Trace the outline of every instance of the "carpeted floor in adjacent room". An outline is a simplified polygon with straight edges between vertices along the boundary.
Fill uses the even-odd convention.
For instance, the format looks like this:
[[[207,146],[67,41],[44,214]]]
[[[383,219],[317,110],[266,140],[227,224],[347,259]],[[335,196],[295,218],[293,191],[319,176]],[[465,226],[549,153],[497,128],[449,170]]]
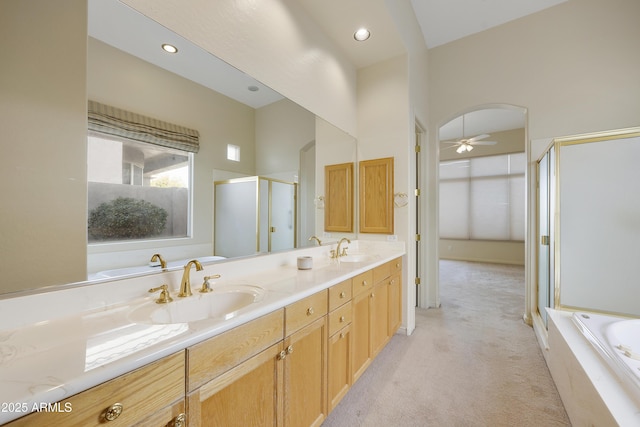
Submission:
[[[368,427],[481,426],[538,427],[571,426],[532,329],[523,322],[524,302],[524,267],[453,261],[440,261],[441,309],[416,309],[416,329],[411,336],[395,335],[324,423],[323,427]]]

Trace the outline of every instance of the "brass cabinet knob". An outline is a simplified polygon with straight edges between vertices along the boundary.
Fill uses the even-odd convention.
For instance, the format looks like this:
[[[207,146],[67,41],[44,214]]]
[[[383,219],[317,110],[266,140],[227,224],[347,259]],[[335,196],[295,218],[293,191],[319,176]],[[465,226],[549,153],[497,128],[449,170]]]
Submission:
[[[340,324],[341,323],[345,321],[345,316],[341,316],[339,319]]]
[[[375,297],[375,293],[371,293],[371,298],[374,298]]]
[[[115,420],[122,414],[123,410],[123,405],[120,403],[114,403],[104,411],[104,419],[107,421],[113,421]]]
[[[393,279],[390,281],[390,285],[394,285],[395,283],[395,279]]]
[[[396,263],[396,268],[400,268],[400,263]]]
[[[278,355],[278,360],[282,360],[285,359],[287,354],[285,350],[282,350]]]
[[[314,310],[313,307],[309,307],[307,310],[307,315],[310,316],[314,314]]]
[[[292,354],[294,349],[292,345],[289,345],[286,350],[286,354]]]
[[[344,291],[340,293],[339,296],[341,299],[346,297],[346,293]]]
[[[342,340],[345,336],[345,334],[344,333],[340,333],[340,337]]]
[[[367,286],[367,281],[365,280],[362,281],[362,286]]]
[[[175,417],[172,424],[172,427],[186,427],[186,415],[183,413],[181,413]]]

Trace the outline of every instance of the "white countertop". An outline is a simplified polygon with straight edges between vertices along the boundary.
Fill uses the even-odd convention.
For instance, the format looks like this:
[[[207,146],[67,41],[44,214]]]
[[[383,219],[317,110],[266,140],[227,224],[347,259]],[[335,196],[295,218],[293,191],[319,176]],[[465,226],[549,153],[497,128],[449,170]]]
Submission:
[[[128,318],[132,308],[153,300],[157,295],[148,296],[147,289],[169,283],[174,297],[183,271],[106,282],[0,301],[0,425],[23,415],[43,403],[52,403],[66,398],[278,309],[404,254],[404,245],[371,242],[360,246],[373,256],[368,262],[339,263],[329,262],[327,254],[329,246],[289,252],[206,266],[202,272],[191,271],[191,281],[194,294],[191,298],[200,297],[195,291],[203,276],[223,272],[213,287],[229,284],[253,284],[267,290],[263,299],[237,312],[234,318],[224,320],[208,319],[196,322],[160,325],[135,323]],[[310,270],[299,270],[295,267],[297,255],[313,256],[315,266]],[[348,246],[357,248],[358,241]]]

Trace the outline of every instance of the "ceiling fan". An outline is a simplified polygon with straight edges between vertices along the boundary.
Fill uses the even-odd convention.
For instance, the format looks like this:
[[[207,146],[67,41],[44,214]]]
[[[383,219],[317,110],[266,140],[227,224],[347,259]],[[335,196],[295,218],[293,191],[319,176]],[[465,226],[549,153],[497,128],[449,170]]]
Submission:
[[[462,138],[457,140],[449,141],[443,141],[443,143],[448,144],[452,144],[451,147],[446,148],[452,148],[457,147],[456,152],[460,154],[464,152],[470,152],[474,148],[473,145],[494,145],[498,142],[494,141],[486,141],[484,140],[490,136],[489,134],[483,134],[479,135],[469,138],[465,138],[464,125],[464,114],[462,117]]]

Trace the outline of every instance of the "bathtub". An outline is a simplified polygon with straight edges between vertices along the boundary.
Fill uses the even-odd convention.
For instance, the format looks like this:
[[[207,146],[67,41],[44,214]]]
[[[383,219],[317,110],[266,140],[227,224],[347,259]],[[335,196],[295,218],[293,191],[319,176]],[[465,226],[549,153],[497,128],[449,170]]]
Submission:
[[[583,312],[573,313],[572,321],[614,372],[618,375],[619,379],[640,403],[640,319],[633,319]]]
[[[90,275],[89,279],[101,279],[118,277],[132,275],[142,274],[163,271],[159,265],[156,266],[144,265],[142,266],[138,266],[114,269],[101,271],[94,274]],[[168,261],[166,268],[169,269],[174,269],[177,267],[182,267],[194,257],[190,259],[187,259],[175,261]],[[226,259],[225,257],[217,256],[206,256],[194,258],[202,263],[206,263]]]

